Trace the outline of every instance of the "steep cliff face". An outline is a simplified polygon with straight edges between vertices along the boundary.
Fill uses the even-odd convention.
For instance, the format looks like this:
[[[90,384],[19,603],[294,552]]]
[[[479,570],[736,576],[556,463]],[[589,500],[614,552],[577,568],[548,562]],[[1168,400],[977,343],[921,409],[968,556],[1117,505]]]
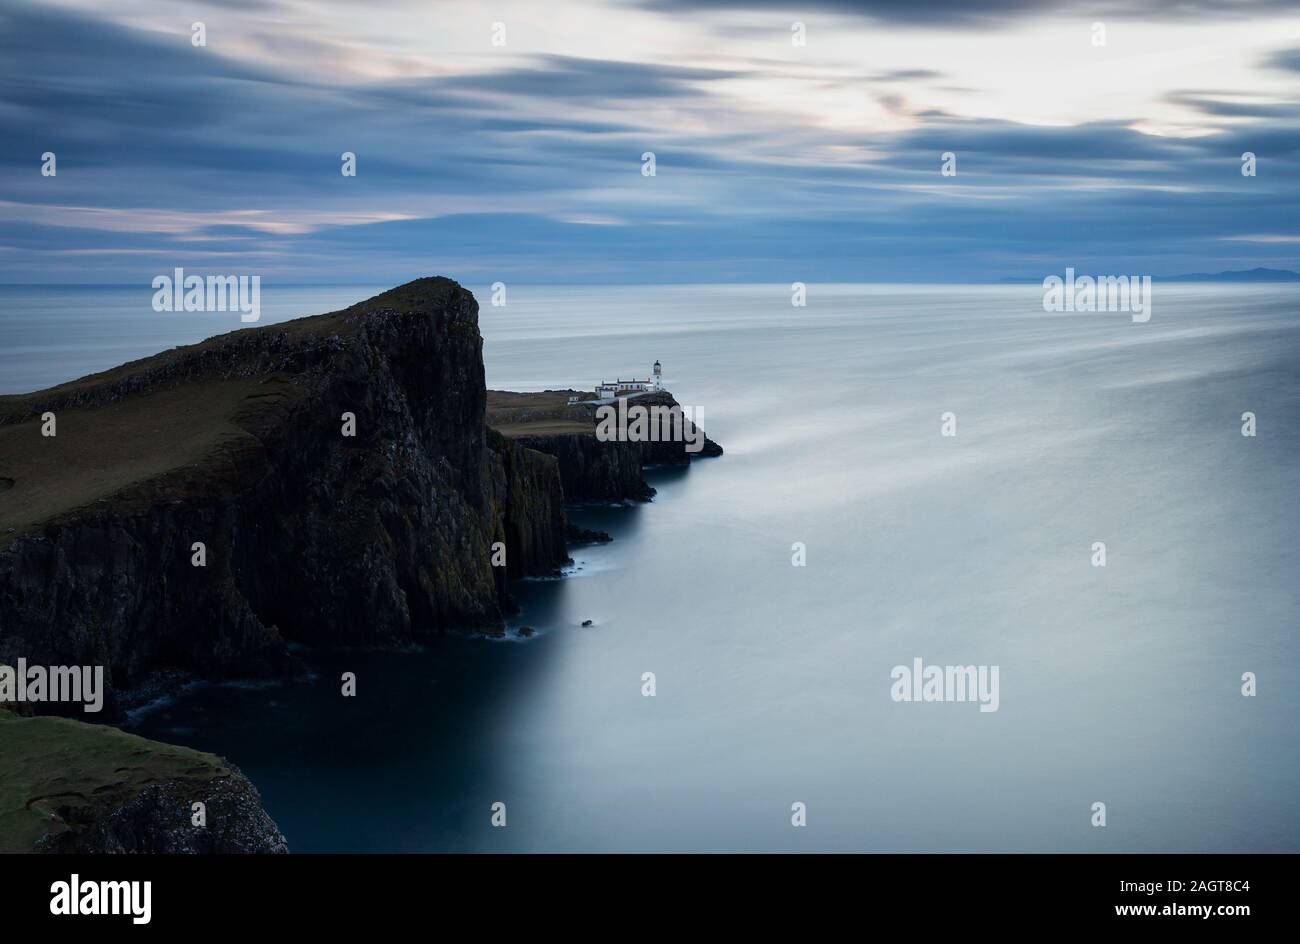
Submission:
[[[492,518],[498,524],[492,540],[502,542],[507,550],[507,568],[495,568],[500,579],[546,575],[554,572],[556,564],[567,560],[564,497],[558,465],[555,457],[530,449],[488,429],[487,436],[492,455],[494,508]]]
[[[662,465],[686,465],[695,457],[715,457],[723,454],[721,446],[709,439],[688,420],[683,421],[684,439],[662,441],[603,441],[596,436],[596,408],[589,401],[558,409],[547,394],[538,395],[540,402],[529,417],[519,401],[528,395],[510,394],[511,403],[495,412],[507,421],[518,443],[556,458],[566,500],[577,502],[586,501],[649,500],[656,493],[642,475],[644,468]],[[635,397],[628,402],[638,408],[680,408],[671,393],[663,392]],[[686,441],[698,434],[703,440],[697,453],[688,452]]]
[[[566,561],[559,469],[554,459],[484,433],[485,394],[476,302],[450,279],[421,279],[337,313],[234,332],[39,393],[0,399],[0,476],[13,482],[0,495],[0,663],[104,664],[112,691],[131,689],[159,668],[178,668],[210,676],[278,673],[291,665],[285,642],[387,644],[464,628],[497,631],[510,604],[505,577],[553,571]],[[508,568],[492,567],[492,542],[505,541]],[[55,437],[42,437],[42,416],[52,412],[58,424]],[[194,566],[196,541],[203,544],[204,566]]]
[[[656,490],[646,482],[642,474],[645,464],[643,443],[600,442],[592,433],[569,434],[522,435],[517,440],[520,444],[553,457],[557,462],[566,500],[575,502],[636,500],[647,501],[654,496]]]
[[[295,669],[288,642],[385,645],[466,628],[498,633],[511,602],[508,579],[554,572],[567,561],[565,540],[607,540],[609,536],[566,526],[565,500],[650,498],[644,466],[690,461],[682,443],[600,442],[588,407],[569,412],[568,394],[508,394],[518,428],[507,435],[489,428],[476,303],[468,292],[447,279],[421,279],[334,314],[238,331],[37,393],[0,398],[0,664],[104,666],[106,712],[88,717],[77,704],[23,704],[22,711],[112,720],[127,699],[157,692],[190,674],[212,677],[280,674]],[[222,759],[64,718],[22,717],[0,704],[0,851],[115,852],[281,852],[287,847],[250,782]],[[206,824],[193,822],[195,803],[204,804]],[[498,541],[505,549],[505,566],[493,566]],[[708,441],[703,456],[722,452]]]

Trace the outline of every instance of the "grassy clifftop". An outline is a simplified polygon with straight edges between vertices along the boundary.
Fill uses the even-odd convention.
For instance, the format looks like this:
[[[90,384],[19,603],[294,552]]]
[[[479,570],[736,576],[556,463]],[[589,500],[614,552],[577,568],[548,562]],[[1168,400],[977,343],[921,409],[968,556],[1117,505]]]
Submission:
[[[284,840],[257,804],[234,802],[242,795],[255,802],[256,794],[244,778],[215,755],[155,742],[105,726],[52,717],[23,718],[0,710],[0,853],[31,852],[43,848],[71,851],[195,851],[205,848],[222,851],[274,851]],[[191,824],[192,802],[205,802],[209,822],[201,828]]]
[[[264,397],[285,395],[286,385],[267,381],[213,379],[123,399],[99,407],[63,407],[56,412],[57,436],[42,437],[40,416],[25,422],[0,426],[0,475],[9,483],[0,497],[0,549],[42,523],[123,493],[127,501],[185,499],[185,482],[191,475],[175,476],[175,472],[214,465],[233,451],[256,444],[253,436],[240,425],[240,413]]]
[[[289,402],[303,394],[302,374],[322,365],[354,339],[378,313],[395,316],[442,311],[452,304],[460,287],[446,279],[422,279],[394,289],[343,310],[267,326],[242,329],[174,349],[37,392],[0,397],[0,550],[43,523],[106,500],[136,504],[191,498],[195,476],[203,472],[205,493],[230,481],[241,451],[256,449],[261,431],[282,421]],[[459,328],[471,329],[477,342],[476,319],[447,319],[448,334]],[[57,435],[42,437],[42,415],[54,412]]]
[[[589,405],[577,404],[568,405],[569,398],[575,396],[595,397],[592,393],[582,394],[572,390],[525,393],[489,390],[487,394],[486,419],[488,425],[509,438],[526,435],[596,434],[595,410]]]

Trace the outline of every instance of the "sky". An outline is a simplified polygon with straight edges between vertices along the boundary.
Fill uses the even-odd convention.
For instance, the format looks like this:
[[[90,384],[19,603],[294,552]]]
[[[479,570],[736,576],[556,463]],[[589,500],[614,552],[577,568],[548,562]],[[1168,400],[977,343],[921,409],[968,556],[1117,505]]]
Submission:
[[[287,283],[389,283],[438,273],[465,281],[580,283],[856,281],[992,281],[1065,272],[1165,275],[1263,266],[1300,269],[1300,5],[1293,2],[974,0],[603,0],[504,2],[261,0],[47,0],[39,4],[0,0],[0,283],[141,282],[183,266],[189,273],[257,275]],[[356,176],[341,174],[343,152],[356,154]],[[1241,174],[1245,152],[1256,154],[1256,176]],[[955,154],[955,176],[942,174],[944,152]],[[56,175],[42,175],[45,152],[55,154]],[[194,45],[194,23],[203,23],[206,45]]]

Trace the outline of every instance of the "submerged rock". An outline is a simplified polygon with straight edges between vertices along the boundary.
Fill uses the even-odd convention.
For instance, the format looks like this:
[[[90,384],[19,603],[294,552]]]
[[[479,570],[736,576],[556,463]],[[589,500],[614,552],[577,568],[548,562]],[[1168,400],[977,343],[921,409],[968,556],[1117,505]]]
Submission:
[[[570,523],[566,529],[566,540],[571,545],[576,545],[600,543],[607,543],[613,540],[606,531],[581,528]]]

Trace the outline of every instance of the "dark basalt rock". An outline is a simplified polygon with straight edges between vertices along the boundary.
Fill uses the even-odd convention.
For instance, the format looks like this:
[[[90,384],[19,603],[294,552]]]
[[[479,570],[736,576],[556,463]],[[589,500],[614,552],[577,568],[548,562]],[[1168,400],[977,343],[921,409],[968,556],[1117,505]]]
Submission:
[[[692,458],[721,456],[723,448],[706,436],[700,452],[690,453],[682,441],[648,442],[602,441],[596,437],[595,407],[583,402],[573,408],[588,413],[592,432],[533,434],[523,430],[514,437],[516,441],[530,448],[557,457],[566,500],[570,502],[608,501],[649,501],[657,491],[644,480],[643,469],[654,466],[681,466],[689,464]],[[676,407],[678,403],[669,392],[641,395],[629,400],[629,404],[641,407]],[[686,420],[688,432],[695,428]]]
[[[599,442],[593,434],[520,435],[516,441],[529,448],[556,457],[566,500],[571,502],[632,500],[649,501],[657,491],[645,482],[642,473],[646,464],[644,448],[641,443]]]
[[[257,791],[236,767],[214,755],[149,740],[103,725],[52,717],[22,718],[0,708],[0,853],[275,853],[288,851],[284,836],[263,809]]]
[[[420,279],[337,313],[234,332],[39,393],[0,399],[0,474],[16,483],[0,493],[0,525],[19,525],[0,545],[0,662],[23,656],[32,664],[105,664],[111,711],[115,694],[172,667],[207,677],[269,675],[293,669],[286,642],[382,645],[463,629],[499,633],[513,605],[506,586],[510,577],[554,572],[567,561],[562,489],[556,460],[484,430],[485,387],[475,299],[454,281]],[[106,428],[127,442],[132,456],[156,455],[144,473],[87,495],[77,463],[94,468]],[[45,447],[66,452],[69,500],[32,520],[33,478],[11,471]],[[39,417],[48,410],[59,415],[58,440],[41,440]],[[490,566],[494,541],[506,542],[507,568]],[[206,543],[206,567],[191,566],[194,541]],[[342,436],[342,414],[355,414],[356,437]],[[205,444],[185,455],[180,433]],[[45,474],[45,499],[58,482],[57,470]]]
[[[569,545],[608,543],[612,541],[612,538],[606,531],[582,528],[572,524],[568,524],[566,530],[566,539]]]
[[[284,836],[262,807],[257,789],[238,771],[232,768],[230,777],[201,785],[182,779],[149,784],[120,806],[101,802],[82,807],[68,807],[59,812],[69,828],[64,832],[48,835],[37,842],[32,851],[43,853],[103,853],[280,854],[290,852]],[[207,826],[195,826],[192,821],[192,804],[198,800],[206,805]]]
[[[649,499],[654,493],[641,476],[645,465],[688,463],[682,443],[602,443],[589,433],[507,437],[485,427],[485,388],[477,305],[470,293],[446,278],[413,281],[340,312],[240,330],[37,393],[0,397],[0,664],[105,666],[105,721],[190,679],[278,675],[297,669],[288,643],[400,646],[422,637],[462,630],[503,634],[512,577],[553,574],[569,561],[565,541],[608,541],[608,534],[568,527],[565,501]],[[28,830],[14,851],[119,852],[277,852],[286,845],[248,780],[219,758],[146,741],[107,726],[0,713],[0,795],[31,798],[5,814]],[[84,714],[80,705],[23,704],[23,712]],[[207,804],[208,827],[190,824],[193,802]],[[57,414],[57,437],[41,437],[42,415]],[[506,546],[506,567],[491,566],[495,541]],[[67,758],[98,762],[72,777]],[[192,565],[195,541],[205,544],[205,566]],[[342,435],[344,413],[355,419],[355,436]],[[722,453],[711,441],[702,455]]]

